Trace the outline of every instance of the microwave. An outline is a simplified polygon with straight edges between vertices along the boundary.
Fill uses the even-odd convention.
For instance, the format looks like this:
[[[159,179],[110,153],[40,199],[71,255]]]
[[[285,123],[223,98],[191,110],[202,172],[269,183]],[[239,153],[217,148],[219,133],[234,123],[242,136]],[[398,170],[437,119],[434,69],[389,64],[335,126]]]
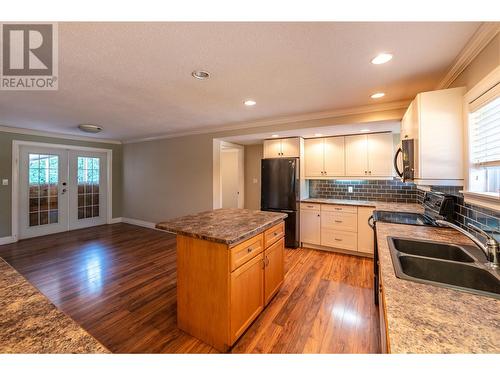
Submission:
[[[401,146],[396,152],[394,158],[394,167],[396,172],[403,182],[414,179],[415,168],[414,161],[415,154],[414,151],[414,139],[405,139],[401,141]],[[402,167],[402,171],[399,170],[398,159],[401,153]]]

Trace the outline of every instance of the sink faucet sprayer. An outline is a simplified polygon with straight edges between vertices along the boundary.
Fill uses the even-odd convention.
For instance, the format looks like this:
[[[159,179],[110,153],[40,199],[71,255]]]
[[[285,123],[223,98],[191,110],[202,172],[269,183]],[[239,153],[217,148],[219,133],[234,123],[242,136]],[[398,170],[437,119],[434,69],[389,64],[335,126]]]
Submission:
[[[475,236],[463,229],[452,223],[442,220],[436,220],[436,223],[440,226],[453,228],[466,236],[474,242],[483,252],[485,254],[488,261],[487,264],[490,268],[499,268],[499,243],[489,234],[480,228],[468,222],[468,227],[486,237],[486,246]]]

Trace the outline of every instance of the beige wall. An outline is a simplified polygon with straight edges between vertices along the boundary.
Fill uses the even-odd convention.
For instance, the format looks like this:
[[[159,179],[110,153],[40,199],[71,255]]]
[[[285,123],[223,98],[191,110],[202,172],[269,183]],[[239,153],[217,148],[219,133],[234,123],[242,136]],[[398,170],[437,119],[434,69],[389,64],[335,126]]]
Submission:
[[[469,90],[477,84],[484,77],[500,64],[500,34],[498,34],[492,40],[471,63],[455,80],[450,87],[454,87],[465,86]]]
[[[256,145],[249,145],[245,146],[245,208],[252,209],[260,209],[261,183],[261,160],[263,157],[263,144],[258,144]],[[255,178],[257,182],[253,182]]]
[[[220,158],[221,187],[222,203],[222,208],[238,208],[239,171],[239,150],[222,150]]]
[[[113,153],[112,172],[112,193],[113,197],[112,202],[112,213],[113,217],[118,217],[122,216],[122,188],[123,184],[122,177],[122,144],[108,144],[96,142],[81,141],[57,138],[21,134],[5,132],[0,132],[0,179],[9,179],[9,186],[0,185],[0,237],[6,237],[11,235],[11,206],[12,194],[11,188],[12,180],[12,141],[17,140],[57,144],[61,144],[99,148],[112,149]]]
[[[213,138],[217,139],[237,135],[279,131],[351,123],[360,123],[378,121],[400,120],[405,109],[399,109],[322,119],[287,123],[283,124],[189,136],[161,139],[136,143],[124,144],[124,190],[123,217],[137,219],[156,223],[163,220],[211,209],[213,205]],[[254,185],[249,189],[245,186],[245,200],[249,208],[260,208],[260,193],[258,199],[256,191],[260,191],[260,177],[258,189]],[[257,159],[253,158],[255,164]]]

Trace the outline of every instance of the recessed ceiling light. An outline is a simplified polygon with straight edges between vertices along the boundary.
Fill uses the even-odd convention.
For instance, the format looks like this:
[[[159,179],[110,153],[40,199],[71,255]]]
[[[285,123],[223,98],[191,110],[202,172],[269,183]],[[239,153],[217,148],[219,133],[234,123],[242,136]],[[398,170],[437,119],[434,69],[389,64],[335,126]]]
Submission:
[[[368,132],[371,130],[369,129],[361,129],[360,132]]]
[[[313,136],[318,137],[320,137],[324,135],[320,133],[317,133]]]
[[[191,73],[191,75],[195,78],[201,80],[205,80],[210,78],[210,74],[208,71],[202,70],[196,70]]]
[[[379,92],[380,93],[375,93],[371,95],[372,100],[373,99],[376,99],[381,98],[385,96],[385,93]]]
[[[78,127],[81,131],[89,133],[98,133],[102,131],[103,129],[102,127],[92,124],[79,124]]]
[[[244,104],[247,106],[252,106],[256,105],[256,101],[252,100],[249,99],[249,100],[244,101]]]
[[[271,137],[276,138],[280,136],[276,134],[275,135],[274,133]]]
[[[393,55],[388,53],[381,53],[379,54],[371,60],[371,63],[377,65],[383,64],[388,62],[389,61],[393,58]]]

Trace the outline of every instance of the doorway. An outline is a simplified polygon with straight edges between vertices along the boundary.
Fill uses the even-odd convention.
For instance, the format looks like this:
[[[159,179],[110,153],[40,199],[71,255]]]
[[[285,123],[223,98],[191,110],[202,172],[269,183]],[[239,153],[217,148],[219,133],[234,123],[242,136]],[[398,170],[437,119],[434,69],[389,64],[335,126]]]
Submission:
[[[244,208],[244,147],[239,145],[223,141],[214,141],[214,208]]]
[[[17,213],[17,221],[13,218],[13,232],[20,239],[34,237],[81,228],[106,224],[110,218],[108,181],[110,177],[108,160],[111,156],[111,150],[105,150],[57,145],[36,144],[27,142],[22,142],[13,147],[18,154],[16,168],[17,178],[13,178],[13,192],[17,192],[17,197],[13,197],[13,214]]]

